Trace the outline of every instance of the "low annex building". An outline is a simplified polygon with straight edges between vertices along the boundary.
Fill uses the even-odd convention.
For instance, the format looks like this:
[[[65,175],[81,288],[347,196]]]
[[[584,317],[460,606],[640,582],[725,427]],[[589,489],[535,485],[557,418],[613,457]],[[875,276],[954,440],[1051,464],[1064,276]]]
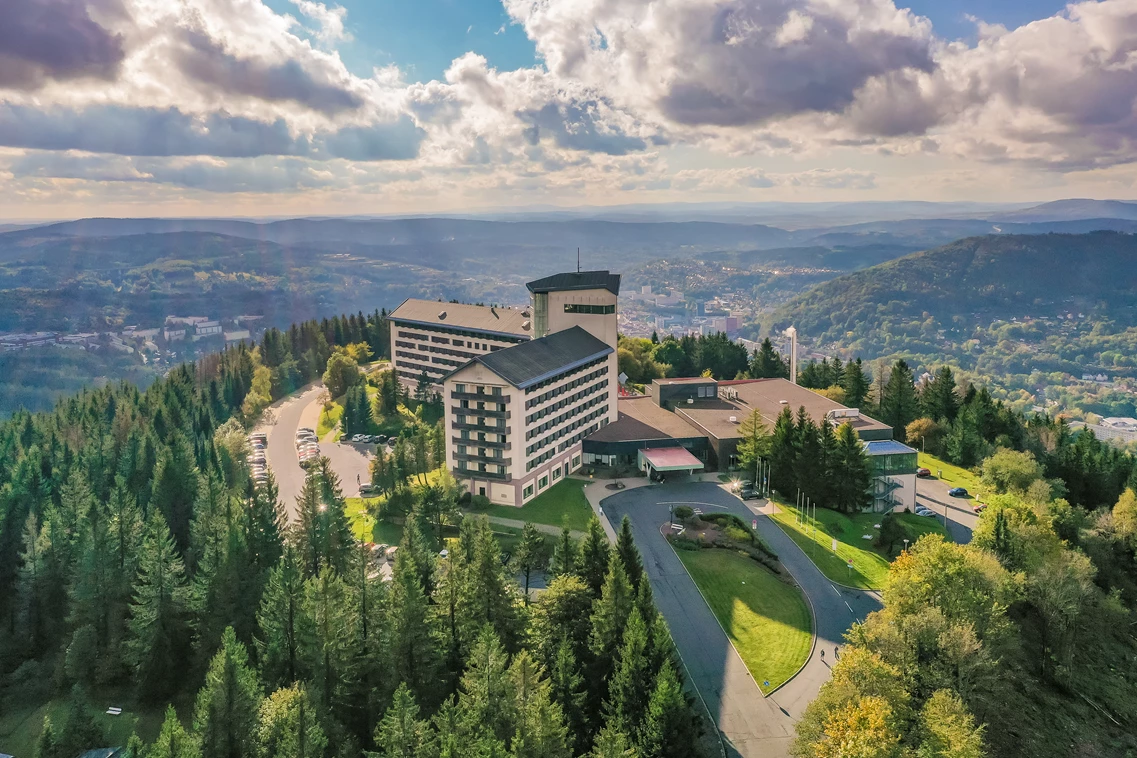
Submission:
[[[664,471],[660,465],[652,466],[652,456],[647,450],[682,448],[709,470],[726,470],[737,465],[737,449],[741,439],[741,423],[756,410],[770,429],[787,406],[795,413],[802,407],[815,422],[826,421],[835,425],[850,423],[862,441],[873,466],[874,511],[915,507],[916,451],[892,439],[892,427],[784,379],[718,381],[707,378],[654,380],[649,395],[618,399],[618,420],[585,439],[583,449],[585,465],[628,466],[643,470]],[[674,470],[694,470],[694,464],[670,467]]]
[[[616,420],[618,391],[616,349],[616,308],[620,277],[603,270],[559,274],[527,284],[534,300],[529,310],[517,310],[526,338],[472,355],[438,378],[442,386],[448,470],[474,494],[485,496],[493,503],[520,506],[583,465],[582,440]],[[425,322],[421,311],[411,320],[402,306],[393,314],[392,338],[397,348],[403,328],[426,331],[424,324],[438,329],[427,336],[443,336],[444,330],[469,329],[475,313],[462,310],[461,321],[446,311],[445,327]],[[418,377],[420,362],[407,359],[408,370]],[[432,308],[453,309],[453,304],[431,303]]]

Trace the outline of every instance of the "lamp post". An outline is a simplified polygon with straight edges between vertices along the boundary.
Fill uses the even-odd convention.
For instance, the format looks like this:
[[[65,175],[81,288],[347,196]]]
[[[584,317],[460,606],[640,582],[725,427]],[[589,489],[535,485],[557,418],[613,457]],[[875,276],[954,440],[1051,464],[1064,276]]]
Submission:
[[[904,546],[904,552],[907,552],[909,540],[908,538],[904,538],[903,540]]]

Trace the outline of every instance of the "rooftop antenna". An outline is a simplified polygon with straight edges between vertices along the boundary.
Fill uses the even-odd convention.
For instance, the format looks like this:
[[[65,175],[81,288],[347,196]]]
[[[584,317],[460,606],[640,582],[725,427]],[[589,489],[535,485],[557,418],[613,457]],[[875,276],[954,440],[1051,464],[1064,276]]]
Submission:
[[[581,273],[580,254],[580,249],[578,246],[577,251],[577,273]]]

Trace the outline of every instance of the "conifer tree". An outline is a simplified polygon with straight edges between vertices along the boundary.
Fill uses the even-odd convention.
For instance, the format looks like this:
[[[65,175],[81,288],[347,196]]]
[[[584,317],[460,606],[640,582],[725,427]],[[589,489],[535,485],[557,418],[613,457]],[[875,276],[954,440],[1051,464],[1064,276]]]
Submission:
[[[548,562],[548,552],[545,537],[532,523],[526,522],[523,527],[522,538],[513,557],[513,564],[521,573],[523,577],[523,598],[526,605],[530,604],[530,579],[532,572],[544,568]]]
[[[50,714],[44,716],[41,731],[37,739],[34,751],[35,758],[66,758],[62,755],[57,743],[54,729]]]
[[[697,753],[697,743],[699,731],[697,718],[691,711],[673,667],[669,661],[662,668],[656,678],[655,685],[651,693],[643,726],[639,733],[639,754],[645,758],[686,758]]]
[[[616,555],[621,561],[633,590],[638,590],[643,574],[643,568],[642,559],[638,549],[635,545],[631,530],[630,519],[625,515],[622,520],[620,530],[618,534],[615,551]]]
[[[472,647],[467,668],[461,680],[458,708],[463,730],[476,739],[488,738],[504,745],[514,732],[516,720],[516,704],[512,684],[507,674],[507,656],[491,627],[485,626]]]
[[[888,380],[884,386],[879,400],[881,420],[892,427],[894,439],[905,442],[907,425],[918,416],[918,406],[911,368],[903,359],[899,359],[892,367]]]
[[[305,590],[304,628],[301,635],[301,656],[310,675],[310,683],[313,699],[325,713],[341,716],[352,707],[348,697],[353,689],[357,672],[353,664],[357,650],[354,646],[355,635],[347,588],[344,581],[332,568],[324,566],[317,575],[307,580]]]
[[[256,643],[262,676],[269,687],[279,687],[305,678],[305,669],[300,660],[300,632],[305,624],[303,617],[305,610],[305,584],[296,551],[290,545],[280,560],[270,573],[262,598],[257,619],[260,631]]]
[[[589,588],[595,598],[600,597],[609,569],[610,547],[605,533],[597,517],[593,515],[589,520],[586,535],[581,544],[577,572]]]
[[[171,692],[181,670],[188,640],[186,613],[185,569],[161,512],[153,508],[149,518],[139,557],[138,577],[135,583],[127,645],[128,660],[134,667],[136,681],[144,694],[151,697],[161,697]]]
[[[617,729],[610,727],[605,727],[597,737],[593,749],[589,754],[589,758],[639,758],[639,753],[628,736]]]
[[[95,721],[93,711],[82,685],[76,684],[71,688],[67,720],[58,737],[57,752],[62,757],[79,755],[94,746],[102,746],[107,738],[104,731]]]
[[[418,719],[419,709],[406,683],[401,683],[394,695],[391,703],[375,733],[375,742],[382,758],[421,758],[430,754],[432,743],[432,737],[428,722]]]
[[[549,570],[550,577],[556,577],[575,573],[577,569],[577,546],[569,528],[566,524],[562,529],[554,548]]]
[[[859,408],[864,405],[868,395],[869,387],[869,380],[865,373],[861,359],[857,357],[856,361],[849,361],[844,367],[840,383],[845,392],[844,404],[849,407]]]
[[[202,758],[200,743],[194,735],[187,732],[181,723],[173,706],[168,706],[165,714],[165,718],[158,737],[146,754],[146,758]]]
[[[841,512],[851,514],[857,513],[869,504],[872,475],[871,465],[863,446],[856,432],[849,423],[844,423],[837,429],[834,454],[834,470],[836,474],[832,483],[832,502],[834,507]]]
[[[590,621],[593,605],[591,594],[580,578],[573,575],[561,575],[549,582],[545,592],[541,593],[531,607],[529,629],[529,638],[545,666],[552,667],[556,658],[558,648],[563,641],[567,642],[577,662],[583,665],[589,652]]]
[[[315,709],[302,685],[295,684],[289,687],[277,690],[263,700],[259,710],[255,741],[259,758],[323,758],[328,742]]]
[[[572,758],[568,744],[569,736],[561,706],[552,698],[550,684],[544,677],[544,673],[540,666],[527,651],[523,650],[515,656],[509,670],[509,676],[514,696],[514,707],[516,714],[516,724],[510,747],[513,758]]]
[[[623,640],[625,627],[634,605],[634,598],[621,561],[612,561],[601,596],[594,602],[591,618],[591,635],[589,647],[593,656],[588,684],[590,692],[588,703],[590,710],[590,720],[594,721],[607,694],[609,676],[615,667],[616,657]]]
[[[549,680],[551,698],[560,705],[568,733],[567,745],[571,748],[580,748],[587,744],[588,739],[584,699],[586,695],[583,677],[572,647],[567,638],[562,638],[557,648]]]
[[[158,454],[154,470],[151,505],[160,511],[180,553],[184,555],[189,546],[191,522],[200,484],[199,475],[191,446],[182,433],[174,432]]]
[[[252,758],[255,754],[255,733],[261,701],[263,697],[256,671],[249,665],[247,649],[238,639],[232,627],[227,627],[222,636],[221,647],[211,661],[204,684],[197,697],[194,714],[194,729],[200,737],[203,758]]]
[[[392,672],[395,681],[405,682],[418,703],[435,703],[435,673],[438,667],[437,652],[430,634],[428,602],[422,590],[413,557],[400,550],[396,558],[391,585],[388,615]]]
[[[509,651],[515,650],[519,641],[520,627],[516,589],[501,560],[500,548],[485,517],[476,517],[465,521],[471,525],[469,529],[464,529],[457,549],[470,556],[464,576],[465,582],[459,596],[458,613],[460,633],[464,647],[470,647],[481,633],[483,625],[489,625],[502,645]]]
[[[648,699],[651,693],[652,675],[648,653],[648,634],[645,622],[637,609],[632,611],[627,622],[615,669],[610,676],[608,696],[604,705],[605,723],[629,734],[637,733],[646,711]]]

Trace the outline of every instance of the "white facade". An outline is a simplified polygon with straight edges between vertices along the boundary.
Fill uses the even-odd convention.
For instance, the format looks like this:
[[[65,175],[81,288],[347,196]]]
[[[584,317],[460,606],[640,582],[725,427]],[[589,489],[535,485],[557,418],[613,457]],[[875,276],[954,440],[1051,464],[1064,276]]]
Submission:
[[[425,372],[432,383],[438,383],[442,377],[480,355],[510,347],[521,342],[520,338],[475,331],[457,326],[451,327],[418,324],[393,320],[390,325],[392,346],[391,351],[393,368],[400,379],[413,385]]]

